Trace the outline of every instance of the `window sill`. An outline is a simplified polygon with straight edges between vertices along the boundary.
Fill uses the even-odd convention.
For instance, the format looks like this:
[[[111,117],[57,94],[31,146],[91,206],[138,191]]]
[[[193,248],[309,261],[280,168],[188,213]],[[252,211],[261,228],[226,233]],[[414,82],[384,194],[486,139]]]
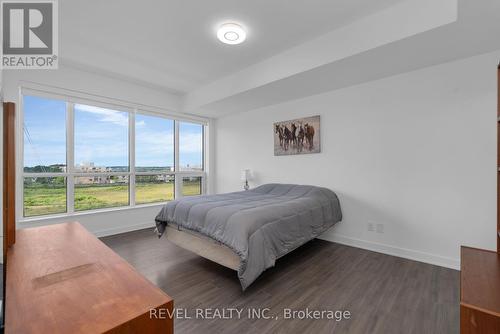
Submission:
[[[30,217],[23,217],[16,222],[19,224],[29,224],[39,222],[56,219],[70,219],[76,217],[106,213],[126,211],[137,209],[161,207],[169,202],[156,202],[158,203],[142,204],[133,206],[129,206],[99,209],[82,211],[70,213],[58,214],[46,215]]]

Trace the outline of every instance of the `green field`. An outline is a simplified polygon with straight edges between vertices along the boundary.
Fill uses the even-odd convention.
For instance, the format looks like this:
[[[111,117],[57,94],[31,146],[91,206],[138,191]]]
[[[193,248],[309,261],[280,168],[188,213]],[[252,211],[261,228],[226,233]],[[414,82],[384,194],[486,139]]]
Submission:
[[[24,190],[24,217],[61,213],[66,212],[66,188],[64,184],[29,184],[25,183]],[[129,205],[128,185],[107,184],[99,185],[75,185],[75,199],[74,201],[75,211],[93,210],[94,209],[124,206]],[[172,182],[167,183],[136,183],[136,204],[141,204],[168,201],[173,199],[174,195],[174,186]],[[196,195],[200,193],[200,185],[199,181],[183,181],[183,196]]]
[[[24,188],[24,215],[25,217],[55,213],[66,212],[66,189],[65,185],[38,185],[40,184],[29,185],[25,183]]]

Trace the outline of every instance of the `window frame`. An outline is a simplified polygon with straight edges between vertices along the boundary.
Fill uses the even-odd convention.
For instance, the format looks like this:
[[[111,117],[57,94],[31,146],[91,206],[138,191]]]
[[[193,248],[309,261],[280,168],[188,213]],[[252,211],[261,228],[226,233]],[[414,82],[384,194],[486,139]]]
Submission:
[[[208,135],[209,120],[203,117],[189,116],[145,105],[81,93],[59,89],[50,89],[50,90],[21,86],[19,90],[19,111],[17,119],[17,190],[17,202],[16,209],[18,221],[25,222],[61,217],[90,214],[94,213],[164,205],[169,201],[136,204],[135,197],[135,188],[136,176],[151,175],[174,175],[174,199],[182,198],[182,181],[183,177],[197,176],[202,178],[202,194],[206,194],[208,181],[207,164]],[[92,173],[75,171],[74,157],[75,143],[75,120],[74,116],[75,110],[75,104],[84,104],[128,113],[128,154],[129,172],[108,172]],[[24,137],[23,133],[24,121],[24,111],[23,100],[24,96],[34,96],[43,98],[60,100],[66,102],[66,172],[39,173],[24,172]],[[135,126],[136,114],[167,119],[174,121],[174,170],[170,172],[136,172],[135,159]],[[109,176],[118,175],[129,176],[129,204],[125,206],[76,211],[74,206],[75,188],[75,177],[84,176]],[[66,177],[66,213],[61,213],[24,217],[24,177],[53,177],[55,176]],[[202,125],[202,171],[180,171],[179,160],[179,122],[188,122]]]

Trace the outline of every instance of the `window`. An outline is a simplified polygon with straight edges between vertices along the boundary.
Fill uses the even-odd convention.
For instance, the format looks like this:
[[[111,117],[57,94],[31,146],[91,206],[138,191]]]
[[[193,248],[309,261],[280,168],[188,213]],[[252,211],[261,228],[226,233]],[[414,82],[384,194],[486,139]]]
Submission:
[[[74,107],[74,138],[75,144],[74,155],[75,171],[87,173],[104,172],[129,172],[128,146],[129,120],[127,112],[113,110],[84,105],[76,104]]]
[[[135,182],[136,190],[136,194],[135,203],[142,204],[169,201],[175,198],[175,175],[166,173],[174,172],[175,168],[174,157],[174,121],[152,116],[137,114],[135,122],[136,144],[135,150],[136,178]]]
[[[181,171],[199,171],[203,170],[203,125],[184,122],[180,122],[179,125],[179,165]]]
[[[127,112],[101,108],[87,105],[74,104],[74,171],[89,175],[74,177],[74,211],[81,211],[124,206],[129,205],[129,175],[117,174],[115,173],[127,173],[129,169],[129,116]]]
[[[23,168],[24,172],[23,185],[23,215],[26,217],[62,213],[66,212],[66,178],[62,176],[53,176],[66,172],[66,133],[65,129],[66,117],[66,102],[52,99],[44,99],[32,96],[26,96],[23,101],[24,109],[24,127],[23,131],[24,147],[24,159]]]
[[[66,103],[63,101],[48,99],[44,99],[32,96],[26,96],[23,101],[24,109],[24,172],[64,172],[66,165],[66,133],[65,129],[66,117]]]
[[[136,172],[170,172],[174,171],[174,121],[172,120],[137,114],[135,125],[136,141],[136,146],[135,150],[136,156]]]
[[[184,196],[202,195],[202,178],[200,177],[183,177],[182,194]]]
[[[44,215],[62,213],[66,212],[66,177],[24,177],[24,216],[27,217]]]
[[[22,116],[24,131],[22,146],[23,152],[22,212],[24,217],[71,213],[92,210],[166,202],[181,196],[201,195],[204,191],[204,124],[180,121],[133,108],[104,108],[98,103],[78,103],[65,99],[54,99],[31,95],[24,95]]]
[[[159,202],[169,201],[174,199],[175,176],[171,175],[159,174],[161,175],[138,175],[135,182],[136,188],[136,203],[141,204]]]
[[[74,205],[75,211],[79,211],[125,206],[129,205],[129,177],[124,175],[104,175],[102,176],[81,176],[75,178],[74,191]]]

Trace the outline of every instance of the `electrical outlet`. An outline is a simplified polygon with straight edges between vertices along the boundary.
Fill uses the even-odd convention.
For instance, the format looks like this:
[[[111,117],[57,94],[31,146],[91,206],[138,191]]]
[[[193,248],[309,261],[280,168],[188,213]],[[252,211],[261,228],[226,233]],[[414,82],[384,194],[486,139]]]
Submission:
[[[371,232],[375,231],[374,226],[374,224],[370,222],[368,223],[367,224],[367,230]]]
[[[376,225],[376,232],[379,233],[384,233],[384,224],[382,224],[380,223]]]

